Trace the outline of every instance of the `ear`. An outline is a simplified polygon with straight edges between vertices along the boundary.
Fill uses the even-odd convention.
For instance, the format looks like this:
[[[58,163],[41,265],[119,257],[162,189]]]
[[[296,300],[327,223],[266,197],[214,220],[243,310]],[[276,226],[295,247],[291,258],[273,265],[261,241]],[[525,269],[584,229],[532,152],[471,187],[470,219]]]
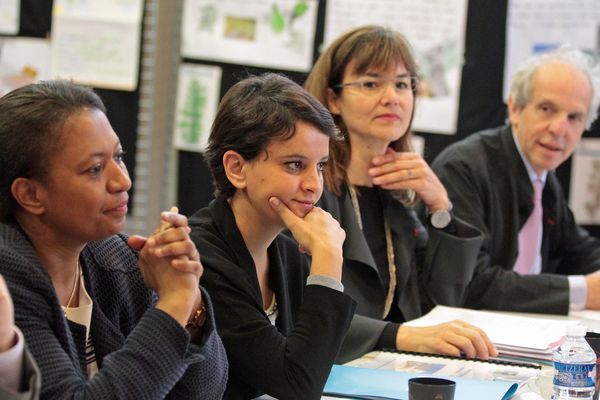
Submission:
[[[43,202],[43,190],[39,182],[28,178],[19,177],[13,181],[11,188],[11,192],[16,201],[23,209],[32,214],[37,215],[43,214],[45,210]]]
[[[246,186],[245,167],[247,163],[245,159],[241,155],[235,151],[231,150],[225,152],[223,156],[223,164],[226,176],[233,186],[237,189],[244,189]]]
[[[512,126],[514,127],[518,126],[518,124],[520,117],[520,110],[515,103],[512,97],[512,95],[508,96],[507,105],[508,116]]]
[[[337,115],[341,114],[340,110],[338,106],[339,97],[338,96],[331,88],[327,88],[327,106],[329,110],[332,114]]]

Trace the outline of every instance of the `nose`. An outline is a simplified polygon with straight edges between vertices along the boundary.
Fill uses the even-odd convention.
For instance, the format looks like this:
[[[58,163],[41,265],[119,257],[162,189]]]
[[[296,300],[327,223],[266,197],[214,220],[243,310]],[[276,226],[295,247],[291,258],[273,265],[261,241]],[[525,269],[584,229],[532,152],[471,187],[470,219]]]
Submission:
[[[310,191],[310,192],[319,194],[322,189],[323,184],[322,177],[322,171],[317,167],[307,169],[303,176],[302,183],[302,189],[306,191]]]
[[[128,171],[125,165],[114,160],[112,160],[108,165],[108,169],[109,177],[107,185],[110,193],[116,193],[124,191],[128,191],[132,187],[132,182],[129,176]]]
[[[384,104],[395,104],[399,102],[400,93],[396,90],[394,83],[395,82],[386,82],[383,88],[382,87],[381,99]]]
[[[556,136],[560,136],[564,135],[567,131],[568,127],[568,116],[564,114],[559,114],[551,120],[549,128],[552,134]]]

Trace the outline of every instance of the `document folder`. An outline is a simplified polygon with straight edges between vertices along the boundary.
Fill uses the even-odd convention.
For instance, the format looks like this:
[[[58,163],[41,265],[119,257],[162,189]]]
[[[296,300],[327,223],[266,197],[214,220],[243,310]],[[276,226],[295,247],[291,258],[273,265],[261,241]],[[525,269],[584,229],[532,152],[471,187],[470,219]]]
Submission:
[[[325,386],[323,394],[327,396],[342,397],[358,399],[372,399],[376,398],[385,399],[408,400],[408,379],[425,375],[385,370],[369,369],[337,365],[334,365]],[[456,382],[455,400],[508,400],[516,391],[519,386],[515,383],[498,381],[478,380],[454,377],[446,377]]]

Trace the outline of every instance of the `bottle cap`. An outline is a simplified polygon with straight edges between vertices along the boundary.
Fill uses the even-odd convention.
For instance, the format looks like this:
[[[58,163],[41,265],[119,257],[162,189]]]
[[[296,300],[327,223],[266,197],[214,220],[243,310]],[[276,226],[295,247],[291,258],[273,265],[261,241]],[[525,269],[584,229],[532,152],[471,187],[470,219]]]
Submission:
[[[569,326],[566,328],[566,332],[567,336],[583,337],[587,334],[587,330],[586,326],[580,325],[575,325],[573,326]]]

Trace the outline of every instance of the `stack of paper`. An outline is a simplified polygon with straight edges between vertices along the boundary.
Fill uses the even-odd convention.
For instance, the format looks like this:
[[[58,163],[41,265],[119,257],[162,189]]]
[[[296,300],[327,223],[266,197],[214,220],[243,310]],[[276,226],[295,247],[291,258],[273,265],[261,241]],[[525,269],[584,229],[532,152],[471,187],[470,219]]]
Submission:
[[[478,327],[485,331],[497,348],[501,355],[506,356],[547,361],[551,361],[553,351],[564,339],[567,326],[580,324],[578,320],[572,320],[553,318],[517,316],[499,312],[482,311],[443,306],[438,306],[424,316],[405,324],[412,326],[428,326],[458,320],[462,320]]]

